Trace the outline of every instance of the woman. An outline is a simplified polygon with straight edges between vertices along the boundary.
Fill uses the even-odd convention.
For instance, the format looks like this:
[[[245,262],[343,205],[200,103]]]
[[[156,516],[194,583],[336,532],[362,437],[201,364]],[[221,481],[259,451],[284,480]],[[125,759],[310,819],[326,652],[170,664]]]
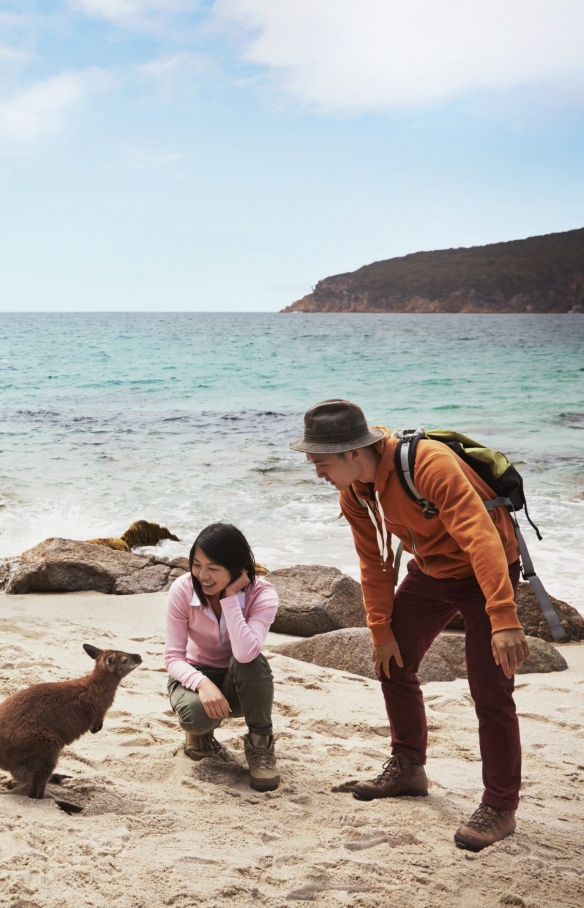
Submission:
[[[216,523],[204,528],[195,541],[189,555],[190,572],[176,579],[169,590],[167,612],[165,662],[169,675],[168,688],[170,703],[186,733],[185,754],[195,761],[208,757],[228,758],[213,732],[227,717],[244,717],[249,728],[244,740],[245,754],[250,770],[250,786],[257,791],[271,791],[278,787],[280,779],[276,763],[271,716],[273,697],[273,678],[269,664],[260,651],[277,610],[278,598],[272,584],[256,575],[254,557],[246,538],[236,527],[229,524]]]

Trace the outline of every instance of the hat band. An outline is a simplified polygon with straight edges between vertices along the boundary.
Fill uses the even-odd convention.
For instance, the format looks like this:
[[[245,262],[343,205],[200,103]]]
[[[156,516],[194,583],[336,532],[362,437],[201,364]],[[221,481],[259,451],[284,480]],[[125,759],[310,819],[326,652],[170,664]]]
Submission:
[[[322,443],[332,443],[350,441],[361,437],[368,434],[370,428],[366,425],[358,428],[354,426],[352,429],[337,433],[325,432],[314,433],[305,430],[304,438],[307,442]]]

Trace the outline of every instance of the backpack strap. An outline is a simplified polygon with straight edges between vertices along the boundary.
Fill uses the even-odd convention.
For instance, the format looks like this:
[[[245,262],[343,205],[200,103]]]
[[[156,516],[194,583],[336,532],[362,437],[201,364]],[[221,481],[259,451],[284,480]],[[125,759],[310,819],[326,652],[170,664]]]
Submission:
[[[401,559],[404,549],[403,542],[400,540],[395,553],[394,558],[394,586],[397,586],[398,580],[399,571]]]
[[[422,507],[425,518],[431,519],[438,514],[438,510],[434,504],[419,494],[414,483],[414,472],[415,458],[417,446],[421,438],[425,437],[425,429],[421,428],[414,431],[408,431],[401,433],[395,452],[395,468],[402,486],[411,499],[418,503]]]
[[[518,523],[515,511],[510,500],[505,498],[498,498],[484,502],[486,508],[489,512],[495,507],[502,506],[508,509],[513,525],[516,538],[519,546],[521,558],[521,572],[524,580],[529,582],[538,601],[554,640],[565,638],[566,634],[548,594],[539,578],[535,572],[532,560]]]

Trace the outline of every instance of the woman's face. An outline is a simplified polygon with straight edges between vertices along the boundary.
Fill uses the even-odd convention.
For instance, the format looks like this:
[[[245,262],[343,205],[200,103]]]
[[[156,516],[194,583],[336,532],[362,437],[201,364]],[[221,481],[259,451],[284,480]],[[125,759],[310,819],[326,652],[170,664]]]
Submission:
[[[208,596],[212,596],[221,593],[231,581],[231,576],[228,570],[210,559],[198,545],[195,550],[192,567],[192,574],[201,584],[204,593]]]

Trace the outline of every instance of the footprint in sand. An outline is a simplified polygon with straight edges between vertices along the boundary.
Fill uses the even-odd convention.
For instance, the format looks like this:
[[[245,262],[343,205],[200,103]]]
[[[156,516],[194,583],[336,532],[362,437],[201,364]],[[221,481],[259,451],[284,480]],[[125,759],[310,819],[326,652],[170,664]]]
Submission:
[[[389,839],[388,833],[380,832],[378,833],[374,833],[364,834],[355,839],[350,840],[344,843],[345,850],[356,851],[371,848],[383,843],[387,843]]]
[[[275,703],[274,706],[274,711],[283,715],[293,717],[297,717],[300,713],[299,709],[294,706],[288,704],[282,703]]]

